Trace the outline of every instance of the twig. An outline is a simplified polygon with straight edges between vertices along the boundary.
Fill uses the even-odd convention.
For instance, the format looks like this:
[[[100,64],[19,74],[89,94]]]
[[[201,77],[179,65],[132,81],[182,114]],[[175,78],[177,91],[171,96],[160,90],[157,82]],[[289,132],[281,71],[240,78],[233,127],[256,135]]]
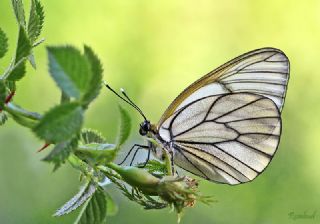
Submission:
[[[5,105],[4,110],[8,112],[10,114],[17,116],[23,116],[23,117],[31,119],[36,121],[41,119],[42,117],[42,115],[38,113],[34,112],[31,112],[24,109],[14,104],[9,102],[9,103]]]

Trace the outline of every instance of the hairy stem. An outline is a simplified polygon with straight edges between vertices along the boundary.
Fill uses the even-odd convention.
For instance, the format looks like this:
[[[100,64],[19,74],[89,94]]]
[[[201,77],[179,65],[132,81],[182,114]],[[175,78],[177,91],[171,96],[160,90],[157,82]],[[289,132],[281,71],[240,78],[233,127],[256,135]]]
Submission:
[[[32,120],[37,121],[41,119],[42,115],[39,114],[35,112],[31,112],[24,109],[14,104],[9,102],[9,103],[5,105],[4,110],[8,112],[10,114],[14,116],[17,116],[31,119]]]
[[[23,126],[31,129],[34,128],[37,123],[35,120],[33,120],[26,118],[22,116],[18,116],[13,113],[10,113],[11,117],[19,124]]]

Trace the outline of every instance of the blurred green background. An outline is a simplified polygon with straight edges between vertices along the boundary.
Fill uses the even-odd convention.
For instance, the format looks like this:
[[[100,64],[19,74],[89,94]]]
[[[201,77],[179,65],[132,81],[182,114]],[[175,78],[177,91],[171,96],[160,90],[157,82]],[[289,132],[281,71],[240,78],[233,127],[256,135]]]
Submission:
[[[198,203],[194,209],[187,209],[181,223],[257,223],[261,224],[278,223],[320,223],[320,174],[319,170],[320,158],[320,87],[320,73],[318,69],[320,54],[320,1],[315,0],[303,1],[278,0],[234,1],[203,0],[193,1],[149,1],[135,0],[111,1],[43,0],[46,16],[44,29],[42,36],[46,38],[45,45],[71,44],[80,47],[85,43],[91,46],[101,58],[105,69],[104,78],[116,89],[124,87],[151,120],[155,123],[174,97],[189,84],[214,68],[240,54],[254,49],[269,46],[279,48],[285,52],[291,61],[291,75],[286,102],[283,112],[283,133],[280,146],[274,159],[264,174],[251,183],[234,187],[210,183],[206,181],[201,181],[201,189],[204,194],[214,196],[219,202],[209,206]],[[52,174],[52,165],[39,161],[49,152],[35,153],[42,143],[28,130],[10,121],[0,129],[0,224],[19,223],[72,223],[78,212],[61,218],[52,218],[53,212],[79,190],[78,173],[67,164]],[[43,44],[35,50],[38,68],[35,72],[29,65],[27,76],[19,83],[15,103],[34,111],[43,112],[59,102],[59,91],[49,76],[47,70],[47,58],[45,49]],[[118,117],[117,105],[119,101],[109,92],[103,90],[99,97],[93,104],[87,114],[85,126],[98,129],[112,142],[116,133]],[[168,210],[156,211],[145,211],[122,197],[118,191],[111,188],[110,190],[121,208],[116,216],[109,218],[109,223],[176,223],[176,216]],[[9,53],[13,54],[17,33],[17,26],[9,0],[0,0],[0,26],[8,35],[11,47]],[[137,132],[141,117],[131,109],[134,127],[131,137],[132,142],[142,141]],[[293,211],[295,214],[312,213],[316,211],[315,219],[290,219],[288,214]],[[11,56],[7,56],[0,64],[1,72],[8,65]],[[30,1],[24,1],[28,7]]]

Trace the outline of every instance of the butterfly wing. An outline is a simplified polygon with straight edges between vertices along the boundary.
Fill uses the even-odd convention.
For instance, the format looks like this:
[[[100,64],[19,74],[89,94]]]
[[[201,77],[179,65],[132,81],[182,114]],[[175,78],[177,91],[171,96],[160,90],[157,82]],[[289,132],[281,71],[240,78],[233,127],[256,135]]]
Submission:
[[[264,170],[271,160],[278,146],[281,132],[281,120],[280,113],[275,103],[268,98],[260,95],[248,93],[232,93],[227,94],[208,96],[199,99],[184,106],[179,112],[174,114],[164,122],[159,133],[164,140],[172,142],[172,146],[174,149],[174,160],[175,164],[188,171],[209,180],[221,183],[236,184],[247,182],[252,180],[256,177]]]
[[[221,183],[236,184],[251,181],[262,172],[271,160],[278,146],[281,132],[281,119],[280,114],[283,107],[289,76],[289,60],[282,51],[272,48],[263,48],[246,53],[230,61],[214,70],[187,87],[169,106],[157,124],[159,134],[166,142],[172,142],[175,150],[174,160],[176,164],[190,172],[207,179]]]
[[[242,92],[248,92],[266,96],[275,102],[280,112],[282,111],[289,77],[289,61],[285,54],[280,50],[273,48],[262,48],[244,54],[228,62],[207,74],[189,86],[173,101],[164,113],[158,123],[158,128],[169,117],[187,104],[201,97],[213,95]]]

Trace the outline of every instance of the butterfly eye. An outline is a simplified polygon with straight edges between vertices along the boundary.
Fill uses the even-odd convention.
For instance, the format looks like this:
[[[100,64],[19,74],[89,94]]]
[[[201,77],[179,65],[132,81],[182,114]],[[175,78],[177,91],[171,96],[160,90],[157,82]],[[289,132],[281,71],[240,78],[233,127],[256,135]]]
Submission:
[[[140,135],[145,136],[148,132],[150,129],[150,123],[147,121],[145,121],[140,124],[140,128],[139,131]]]
[[[149,130],[150,132],[151,127],[150,122],[147,120],[146,120],[140,124],[140,129],[139,131],[140,135],[144,136],[144,135],[148,134]]]
[[[143,127],[141,124],[140,127],[139,131],[140,135],[144,136],[148,133],[147,132]]]

